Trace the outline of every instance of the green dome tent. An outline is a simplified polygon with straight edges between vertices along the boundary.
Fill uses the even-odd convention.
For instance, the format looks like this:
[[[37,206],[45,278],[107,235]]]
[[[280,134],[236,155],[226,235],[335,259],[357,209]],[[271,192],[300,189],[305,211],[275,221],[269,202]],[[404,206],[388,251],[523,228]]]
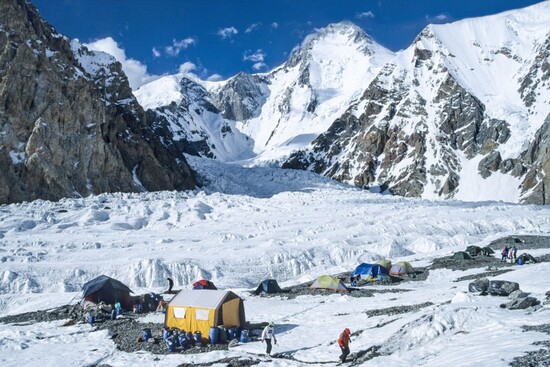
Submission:
[[[317,278],[314,282],[310,287],[312,289],[324,289],[336,291],[348,291],[347,287],[337,278],[329,275],[325,275]]]
[[[391,269],[392,265],[391,261],[385,259],[375,262],[378,264],[384,267],[389,271]]]
[[[401,261],[399,261],[391,267],[390,271],[390,275],[397,276],[412,275],[416,274],[415,270],[409,262]]]

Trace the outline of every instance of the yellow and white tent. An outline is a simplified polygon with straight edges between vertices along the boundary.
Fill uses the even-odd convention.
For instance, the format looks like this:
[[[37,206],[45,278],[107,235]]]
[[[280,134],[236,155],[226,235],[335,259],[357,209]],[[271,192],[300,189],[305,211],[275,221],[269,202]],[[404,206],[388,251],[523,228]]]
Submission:
[[[228,328],[242,326],[245,322],[245,313],[243,300],[233,292],[220,290],[182,290],[169,302],[165,316],[165,326],[169,328],[175,328],[189,332],[193,332],[200,331],[203,336],[209,336],[210,327],[222,325]]]
[[[317,278],[309,288],[316,289],[324,289],[336,291],[348,291],[344,284],[337,278],[329,275],[325,275]]]

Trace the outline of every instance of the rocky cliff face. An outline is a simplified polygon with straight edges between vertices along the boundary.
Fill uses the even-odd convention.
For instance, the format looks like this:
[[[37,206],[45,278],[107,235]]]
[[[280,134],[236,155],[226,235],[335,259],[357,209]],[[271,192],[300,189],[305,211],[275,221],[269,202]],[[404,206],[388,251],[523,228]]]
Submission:
[[[108,55],[89,51],[75,42],[71,43],[41,19],[34,7],[23,0],[8,0],[0,2],[0,166],[4,172],[0,177],[0,204],[41,198],[53,200],[69,196],[84,196],[103,192],[188,189],[195,186],[194,177],[180,149],[169,141],[161,141],[151,128],[142,109],[133,96],[120,64]]]

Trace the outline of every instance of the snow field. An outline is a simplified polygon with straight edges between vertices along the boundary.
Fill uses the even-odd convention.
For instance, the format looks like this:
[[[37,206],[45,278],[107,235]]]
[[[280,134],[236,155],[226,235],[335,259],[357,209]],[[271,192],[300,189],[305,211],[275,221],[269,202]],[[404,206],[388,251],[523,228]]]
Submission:
[[[251,322],[275,321],[279,338],[273,352],[292,355],[295,360],[277,359],[268,362],[263,356],[265,345],[258,342],[240,345],[230,350],[196,355],[153,356],[147,353],[128,354],[116,350],[113,343],[104,332],[92,332],[87,324],[61,328],[59,322],[24,325],[0,325],[0,360],[7,366],[40,365],[90,365],[102,362],[116,367],[147,362],[159,366],[173,366],[183,363],[212,363],[227,357],[259,358],[262,365],[291,366],[331,364],[340,353],[335,341],[342,329],[347,326],[354,332],[351,347],[353,353],[381,345],[382,356],[363,362],[365,366],[414,366],[471,365],[490,360],[493,366],[505,366],[512,358],[537,347],[531,345],[533,341],[549,339],[547,335],[522,331],[520,325],[546,323],[548,306],[534,313],[499,309],[507,299],[466,294],[468,281],[455,282],[456,278],[485,271],[477,268],[462,272],[441,269],[432,271],[426,281],[406,282],[379,289],[396,291],[363,298],[340,295],[299,296],[295,299],[252,297],[247,291],[266,278],[275,278],[284,286],[309,281],[320,275],[350,271],[361,262],[385,258],[411,261],[414,266],[426,266],[434,258],[448,255],[471,244],[483,246],[497,238],[511,234],[547,234],[550,228],[550,216],[546,207],[489,202],[469,203],[454,201],[436,202],[379,195],[363,191],[301,171],[285,171],[269,168],[247,168],[194,158],[189,160],[206,184],[202,191],[102,195],[56,202],[39,201],[0,206],[0,314],[5,315],[55,307],[78,297],[81,284],[103,273],[125,282],[136,294],[167,289],[166,277],[173,277],[176,289],[185,288],[199,278],[207,278],[223,289],[232,289],[244,298],[247,318]],[[523,290],[542,300],[550,285],[550,281],[536,276],[550,265],[543,263],[520,267],[496,278],[518,282]],[[367,311],[407,305],[418,305],[427,302],[434,304],[408,313],[369,317]],[[536,256],[545,255],[550,249],[531,251]],[[149,315],[144,321],[159,316]]]

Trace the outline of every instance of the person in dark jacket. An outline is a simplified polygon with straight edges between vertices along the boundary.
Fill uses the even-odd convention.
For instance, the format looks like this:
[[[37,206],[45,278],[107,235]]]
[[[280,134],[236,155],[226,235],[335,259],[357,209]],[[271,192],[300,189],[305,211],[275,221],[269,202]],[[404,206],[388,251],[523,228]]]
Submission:
[[[350,350],[349,345],[351,341],[350,338],[350,333],[351,335],[349,328],[345,328],[343,332],[340,335],[338,339],[338,344],[342,352],[342,353],[339,358],[342,364],[343,363],[345,362],[347,357],[350,353]]]

